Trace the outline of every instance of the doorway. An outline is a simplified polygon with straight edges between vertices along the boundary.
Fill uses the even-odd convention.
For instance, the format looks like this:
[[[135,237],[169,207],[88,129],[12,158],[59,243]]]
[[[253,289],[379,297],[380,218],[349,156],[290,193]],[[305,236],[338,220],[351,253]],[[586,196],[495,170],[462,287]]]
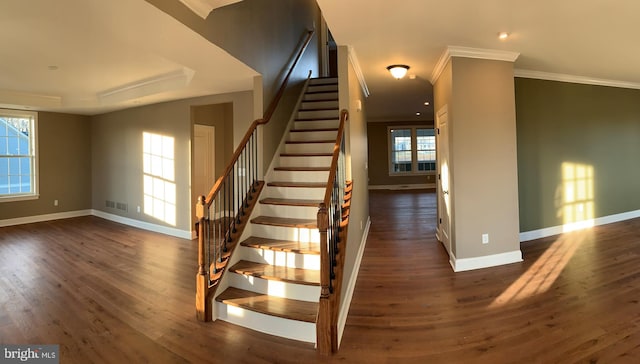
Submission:
[[[215,142],[215,127],[213,126],[194,124],[194,139],[193,137],[194,161],[193,166],[194,170],[193,177],[194,175],[193,188],[197,195],[207,195],[210,189],[213,185],[215,181],[215,150],[214,146]]]
[[[448,110],[446,105],[437,112],[436,116],[437,138],[436,142],[437,152],[437,170],[438,176],[437,191],[438,219],[437,232],[438,238],[443,244],[450,255],[452,254],[451,237],[451,229],[450,225],[451,215],[450,173],[449,148],[449,129]]]

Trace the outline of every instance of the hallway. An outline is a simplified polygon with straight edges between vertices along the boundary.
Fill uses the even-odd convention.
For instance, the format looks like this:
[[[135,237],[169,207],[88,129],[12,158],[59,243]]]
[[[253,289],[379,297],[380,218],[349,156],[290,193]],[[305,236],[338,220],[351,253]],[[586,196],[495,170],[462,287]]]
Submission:
[[[452,272],[445,249],[435,238],[436,206],[435,193],[412,191],[389,192],[370,191],[370,202],[372,223],[340,350],[335,358],[350,362],[373,363],[569,363],[577,362],[634,363],[640,361],[640,234],[640,218],[522,244],[524,262],[498,267],[458,273]]]

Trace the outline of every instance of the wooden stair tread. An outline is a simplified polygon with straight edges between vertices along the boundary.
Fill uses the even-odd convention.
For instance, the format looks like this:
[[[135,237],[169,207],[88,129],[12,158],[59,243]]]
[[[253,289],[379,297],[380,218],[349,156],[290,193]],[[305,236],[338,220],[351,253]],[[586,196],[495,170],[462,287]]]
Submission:
[[[233,287],[229,287],[216,298],[217,301],[230,305],[265,314],[299,321],[315,323],[318,310],[318,303],[275,297],[264,294],[244,290]]]
[[[273,182],[268,182],[267,185],[273,187],[282,187],[303,188],[326,188],[326,183],[322,182],[301,182],[279,181],[271,181]]]
[[[286,144],[313,144],[330,143],[334,144],[337,142],[334,140],[308,140],[304,141],[286,141]]]
[[[301,122],[308,121],[339,121],[339,117],[310,117],[306,118],[296,118],[295,121],[303,121]]]
[[[331,153],[320,153],[322,152],[315,153],[311,152],[313,153],[281,153],[280,156],[283,157],[331,157],[334,155]]]
[[[319,128],[315,129],[292,129],[289,131],[295,133],[308,132],[327,132],[338,131],[338,128]]]
[[[252,236],[241,242],[242,246],[261,249],[276,251],[299,253],[300,254],[309,254],[320,255],[320,244],[313,242],[303,242],[272,239]]]
[[[241,260],[231,267],[230,271],[243,275],[256,277],[276,281],[280,281],[305,285],[316,286],[320,286],[320,271],[282,266],[277,266],[269,264]]]
[[[251,223],[257,224],[287,227],[317,229],[317,220],[313,219],[286,218],[279,217],[264,216],[259,216],[251,220]]]
[[[318,207],[322,201],[320,200],[295,199],[276,198],[265,198],[261,200],[260,199],[260,203],[265,204],[275,205],[294,206],[314,207]]]
[[[286,166],[281,166],[279,167],[274,167],[274,170],[279,171],[303,171],[307,172],[320,171],[329,171],[331,167],[306,167]]]
[[[334,111],[338,112],[339,110],[339,108],[335,107],[319,107],[315,108],[302,108],[298,109],[299,112],[318,111]]]

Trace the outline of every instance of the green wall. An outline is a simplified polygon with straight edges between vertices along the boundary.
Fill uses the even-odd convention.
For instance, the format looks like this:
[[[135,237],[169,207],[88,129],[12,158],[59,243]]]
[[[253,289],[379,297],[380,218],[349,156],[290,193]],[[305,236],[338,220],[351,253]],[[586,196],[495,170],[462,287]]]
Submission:
[[[415,175],[389,175],[389,146],[388,127],[429,127],[433,128],[433,122],[417,124],[414,122],[367,122],[368,148],[369,170],[369,187],[395,185],[399,186],[404,185],[414,185],[435,184],[435,170],[429,174]]]
[[[518,147],[518,165],[520,216],[520,228],[522,232],[562,225],[567,218],[565,213],[567,176],[563,176],[562,165],[590,166],[594,176],[586,182],[592,186],[593,192],[587,199],[593,202],[593,218],[601,217],[640,209],[640,101],[640,90],[629,89],[520,78],[515,78],[515,85]]]
[[[91,137],[89,117],[76,115],[47,112],[38,112],[38,137],[39,175],[39,198],[32,200],[8,202],[0,204],[0,220],[91,209]],[[53,202],[57,199],[59,203],[56,207]]]

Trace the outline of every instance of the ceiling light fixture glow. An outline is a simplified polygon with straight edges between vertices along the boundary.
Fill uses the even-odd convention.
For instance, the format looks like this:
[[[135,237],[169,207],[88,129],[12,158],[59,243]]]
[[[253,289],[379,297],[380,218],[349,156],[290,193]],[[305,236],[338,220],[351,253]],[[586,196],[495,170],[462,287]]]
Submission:
[[[399,80],[405,76],[410,67],[406,65],[402,65],[398,64],[396,65],[391,65],[387,67],[387,69],[391,74],[393,77]]]
[[[498,38],[501,40],[505,40],[509,37],[509,33],[505,32],[502,32],[498,33]]]

